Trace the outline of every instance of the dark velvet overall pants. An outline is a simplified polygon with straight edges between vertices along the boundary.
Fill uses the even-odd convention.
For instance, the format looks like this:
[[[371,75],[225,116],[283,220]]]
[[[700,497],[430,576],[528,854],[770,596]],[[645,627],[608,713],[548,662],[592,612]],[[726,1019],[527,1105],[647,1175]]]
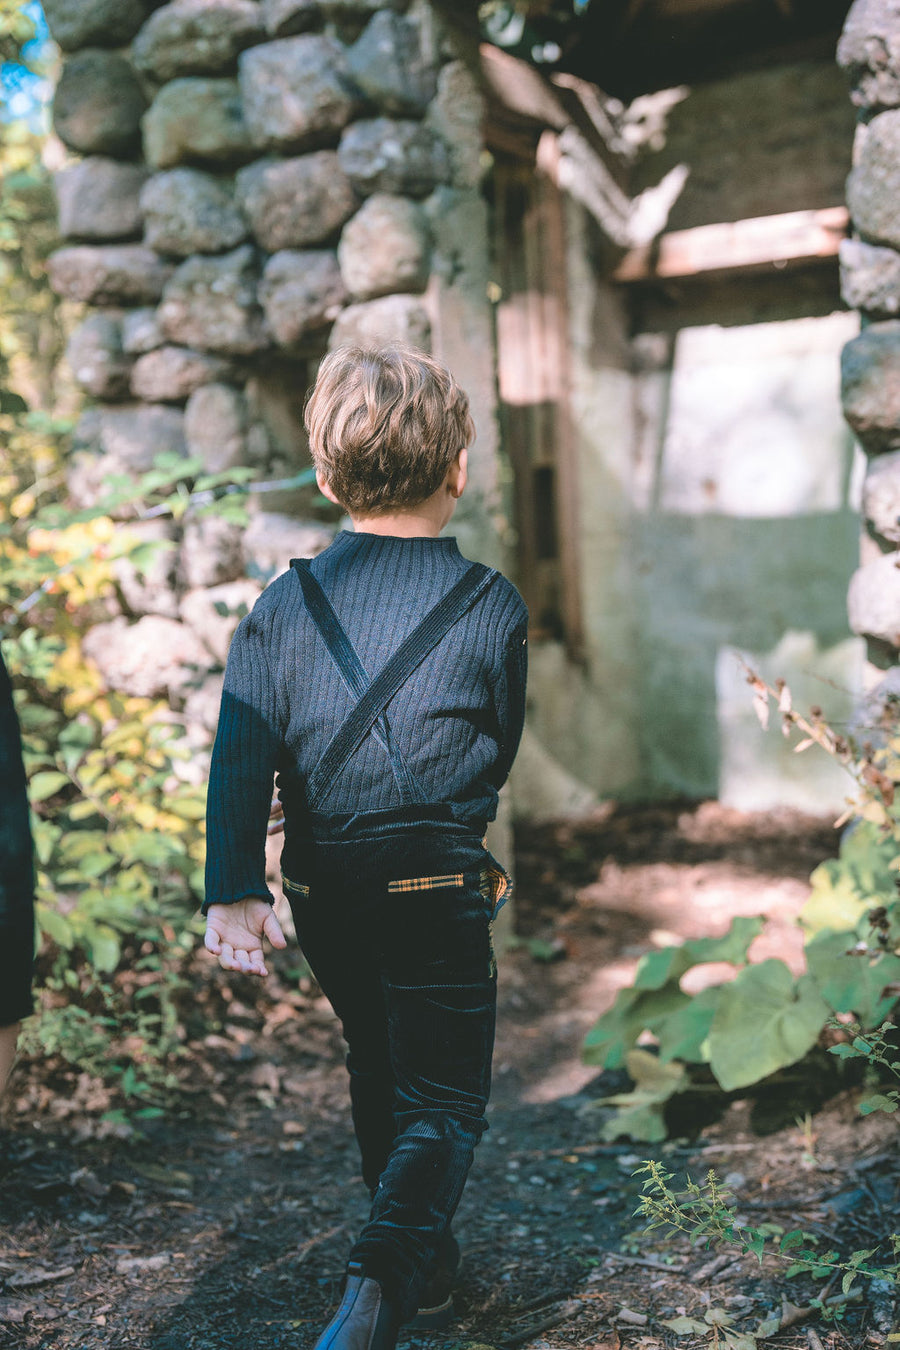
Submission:
[[[393,742],[382,704],[408,665],[452,623],[452,606],[445,601],[419,626],[425,633],[389,662],[394,676],[370,682],[322,592],[306,568],[301,574],[307,605],[344,677],[364,706],[368,692],[380,683],[380,692],[356,724],[379,734],[407,800],[397,812],[373,812],[342,823],[310,810],[310,837],[286,850],[284,884],[303,954],[342,1023],[347,1045],[353,1120],[362,1158],[363,1177],[373,1196],[370,1218],[349,1255],[397,1301],[403,1321],[414,1315],[441,1240],[460,1199],[476,1146],[485,1128],[495,1021],[496,977],[489,926],[507,879],[476,837],[455,827],[450,813],[423,801]],[[324,786],[317,769],[308,784],[312,807]],[[479,575],[470,578],[468,604],[477,599]],[[455,605],[460,614],[466,598],[460,591]]]

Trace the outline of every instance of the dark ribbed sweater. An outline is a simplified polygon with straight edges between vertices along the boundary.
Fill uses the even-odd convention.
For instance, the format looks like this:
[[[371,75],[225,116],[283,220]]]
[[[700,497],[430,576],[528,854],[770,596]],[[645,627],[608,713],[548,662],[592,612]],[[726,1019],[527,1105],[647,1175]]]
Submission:
[[[285,812],[285,857],[295,841],[310,835],[313,824],[303,784],[355,704],[306,608],[299,578],[292,569],[273,581],[238,627],[230,649],[209,781],[205,907],[254,895],[271,898],[265,879],[265,839],[274,773]],[[429,803],[441,804],[454,828],[479,836],[496,813],[498,791],[508,775],[521,736],[525,698],[527,610],[517,590],[499,576],[411,675],[386,708],[393,740]],[[330,547],[313,560],[312,568],[370,678],[375,676],[409,633],[470,567],[452,538],[410,538],[341,532]],[[413,830],[430,817],[427,809],[404,807],[384,741],[371,731],[351,756],[321,802],[315,802],[317,820],[373,822],[392,810]]]

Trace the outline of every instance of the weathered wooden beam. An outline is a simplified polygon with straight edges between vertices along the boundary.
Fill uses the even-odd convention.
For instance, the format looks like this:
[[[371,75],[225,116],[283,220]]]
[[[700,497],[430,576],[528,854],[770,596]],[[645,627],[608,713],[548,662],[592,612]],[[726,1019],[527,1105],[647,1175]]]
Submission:
[[[651,244],[630,250],[621,261],[614,274],[615,280],[626,282],[645,282],[657,279],[685,277],[719,271],[747,270],[773,265],[778,266],[836,255],[849,227],[849,213],[844,205],[816,210],[809,210],[697,227],[663,234]]]

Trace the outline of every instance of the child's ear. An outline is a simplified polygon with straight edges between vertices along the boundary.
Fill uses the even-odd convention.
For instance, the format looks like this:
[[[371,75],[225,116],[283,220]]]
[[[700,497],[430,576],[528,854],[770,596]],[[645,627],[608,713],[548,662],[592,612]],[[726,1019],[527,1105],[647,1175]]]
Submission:
[[[455,499],[459,498],[465,490],[468,476],[467,472],[468,450],[464,447],[459,452],[449,468],[446,482],[448,490]]]
[[[321,493],[330,501],[336,505],[342,505],[334,494],[329,484],[320,471],[316,471],[316,483]]]

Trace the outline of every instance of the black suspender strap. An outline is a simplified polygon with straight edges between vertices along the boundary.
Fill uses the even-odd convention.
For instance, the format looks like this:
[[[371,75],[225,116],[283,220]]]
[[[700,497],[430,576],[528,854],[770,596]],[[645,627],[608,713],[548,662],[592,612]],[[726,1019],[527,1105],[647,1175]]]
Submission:
[[[292,559],[291,565],[298,575],[302,586],[307,610],[316,625],[341,676],[350,691],[359,699],[366,693],[371,681],[323,589],[312,573],[307,559]],[[425,795],[403,759],[393,738],[386,714],[382,714],[372,729],[390,758],[394,776],[404,804],[425,801]]]
[[[423,619],[376,675],[343,725],[334,736],[306,782],[307,800],[311,805],[322,799],[347,761],[378,720],[393,697],[413,672],[451,629],[487,590],[499,573],[476,562]]]

